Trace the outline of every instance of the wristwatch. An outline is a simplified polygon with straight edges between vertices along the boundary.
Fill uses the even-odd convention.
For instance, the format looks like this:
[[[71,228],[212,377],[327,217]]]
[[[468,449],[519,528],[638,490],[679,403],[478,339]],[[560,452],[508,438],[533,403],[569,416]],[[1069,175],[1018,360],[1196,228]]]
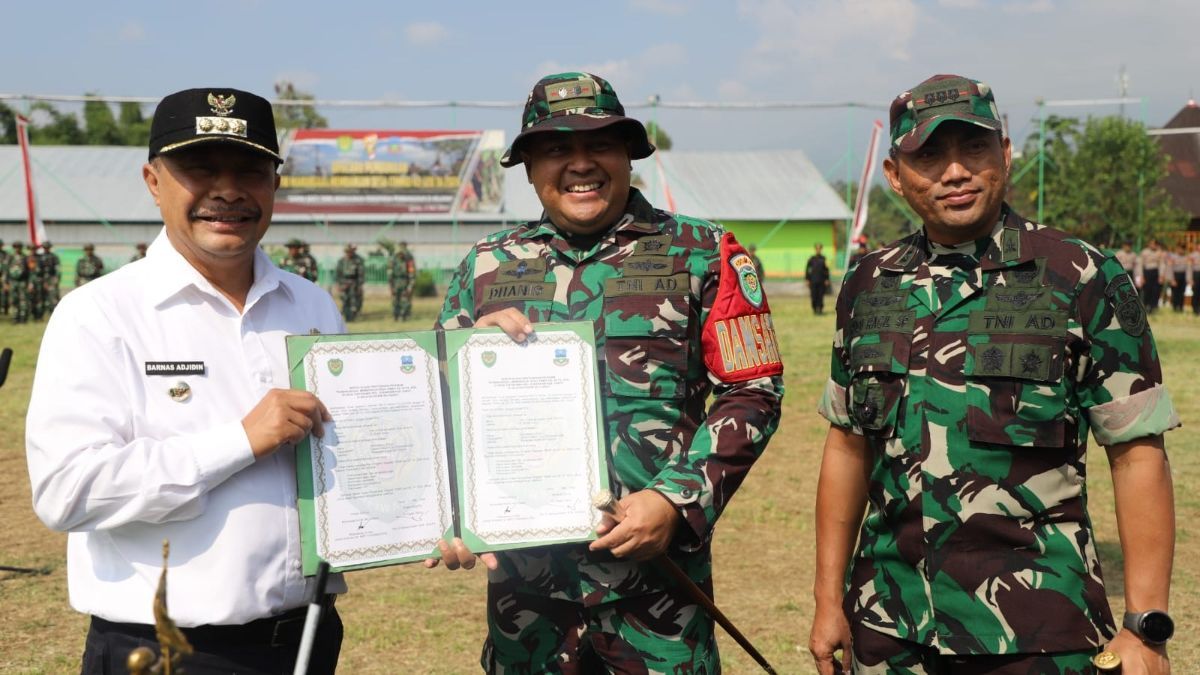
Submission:
[[[1123,627],[1129,630],[1148,644],[1155,645],[1163,644],[1171,638],[1174,632],[1174,622],[1165,611],[1154,609],[1138,613],[1125,612],[1123,622]]]

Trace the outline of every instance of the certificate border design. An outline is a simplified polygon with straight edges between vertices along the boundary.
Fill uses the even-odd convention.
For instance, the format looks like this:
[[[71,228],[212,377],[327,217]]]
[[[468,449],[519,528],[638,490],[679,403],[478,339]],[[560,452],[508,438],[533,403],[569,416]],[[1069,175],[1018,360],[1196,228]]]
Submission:
[[[329,540],[329,519],[326,495],[328,488],[325,478],[325,446],[322,438],[313,436],[314,455],[313,476],[315,486],[314,499],[317,515],[317,556],[329,562],[368,563],[400,555],[418,555],[410,550],[419,546],[432,549],[440,539],[440,535],[433,538],[416,540],[405,546],[397,544],[364,547],[332,551]],[[418,352],[424,355],[428,384],[431,391],[440,391],[438,359],[411,339],[323,343],[313,344],[305,358],[308,390],[320,398],[317,362],[317,355],[381,352]],[[435,399],[430,397],[429,408],[434,434],[435,453],[434,459],[438,478],[437,485],[439,528],[443,531],[450,526],[452,520],[446,509],[449,498],[444,492],[442,479],[449,472],[444,463],[446,448],[443,425]]]
[[[472,495],[467,516],[469,529],[485,541],[493,543],[508,543],[514,540],[531,540],[535,538],[565,538],[584,537],[592,533],[595,523],[595,517],[587,527],[529,528],[522,529],[480,530],[477,526],[476,493],[476,458],[473,452],[468,455],[468,447],[475,448],[473,434],[475,414],[473,410],[470,396],[461,396],[463,434],[470,438],[470,444],[463,444],[463,453],[467,461],[466,493]],[[595,408],[594,389],[588,386],[587,367],[590,362],[595,369],[595,358],[592,346],[573,332],[559,331],[537,333],[537,344],[578,346],[581,358],[578,365],[583,385],[585,427],[593,431],[585,437],[585,454],[588,490],[585,503],[589,504],[599,488],[595,462],[589,460],[602,450],[596,444],[599,421],[593,419]],[[471,335],[460,351],[460,365],[464,389],[471,390],[471,373],[476,361],[475,352],[488,347],[499,346],[511,347],[513,342],[506,334],[489,334]]]

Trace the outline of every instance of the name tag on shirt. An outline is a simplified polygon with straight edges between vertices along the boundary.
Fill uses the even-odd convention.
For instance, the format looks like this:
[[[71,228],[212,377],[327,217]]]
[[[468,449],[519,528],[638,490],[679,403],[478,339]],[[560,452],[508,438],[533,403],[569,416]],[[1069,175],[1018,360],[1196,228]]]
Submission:
[[[206,371],[206,367],[204,362],[194,361],[149,361],[144,363],[145,375],[151,376],[205,375]]]

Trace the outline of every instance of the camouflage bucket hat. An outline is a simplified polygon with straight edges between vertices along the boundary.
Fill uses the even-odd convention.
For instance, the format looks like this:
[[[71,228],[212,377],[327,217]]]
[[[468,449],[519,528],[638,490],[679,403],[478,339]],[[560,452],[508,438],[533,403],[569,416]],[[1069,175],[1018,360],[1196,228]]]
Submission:
[[[509,167],[522,163],[520,153],[522,144],[534,133],[561,131],[590,131],[620,124],[631,142],[630,149],[631,159],[643,159],[655,151],[641,122],[626,116],[624,109],[611,85],[605,80],[595,75],[581,72],[569,72],[546,76],[537,82],[529,95],[522,114],[522,129],[500,161],[502,166]]]
[[[921,147],[941,122],[949,120],[961,121],[1000,132],[1003,126],[991,88],[984,83],[955,75],[940,74],[929,78],[910,90],[902,93],[892,102],[890,109],[890,131],[892,148],[905,152],[911,152]]]

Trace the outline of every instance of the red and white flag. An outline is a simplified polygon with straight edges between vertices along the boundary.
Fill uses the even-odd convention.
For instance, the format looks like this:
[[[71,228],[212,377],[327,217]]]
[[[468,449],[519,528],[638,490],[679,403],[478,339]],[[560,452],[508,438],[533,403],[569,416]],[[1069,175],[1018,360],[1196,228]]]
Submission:
[[[874,171],[882,125],[881,120],[876,120],[873,124],[867,155],[859,183],[853,223],[847,251],[847,257],[854,248],[854,242],[861,236],[867,222],[870,185],[871,177]]]
[[[29,120],[21,115],[16,115],[16,126],[18,141],[22,162],[26,191],[26,199],[29,235],[32,249],[39,246],[48,239],[40,214],[33,185],[32,167],[29,149],[28,130]]]

